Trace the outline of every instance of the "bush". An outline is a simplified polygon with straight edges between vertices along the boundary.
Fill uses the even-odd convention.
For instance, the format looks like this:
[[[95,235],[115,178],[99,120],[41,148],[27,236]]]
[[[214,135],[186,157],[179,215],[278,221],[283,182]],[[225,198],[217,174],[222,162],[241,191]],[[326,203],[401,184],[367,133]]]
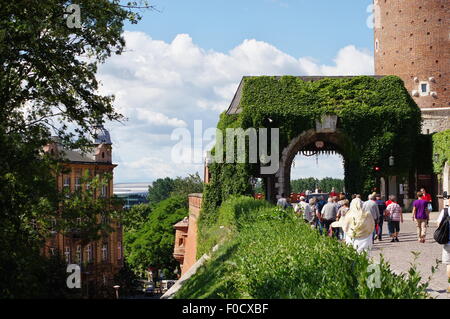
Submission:
[[[245,223],[255,219],[255,215],[259,209],[271,207],[270,203],[263,201],[254,199],[250,197],[240,196],[233,196],[218,209],[217,213],[214,217],[207,220],[203,218],[204,214],[200,214],[199,225],[197,257],[199,257],[208,252],[217,244],[227,236],[230,236],[238,230]]]
[[[397,275],[392,272],[386,262],[382,260],[379,266],[381,277],[381,288],[370,289],[366,283],[372,272],[368,270],[371,263],[366,254],[359,254],[352,248],[331,238],[323,236],[296,217],[292,211],[268,206],[248,198],[235,198],[226,201],[219,211],[222,218],[228,219],[228,225],[235,225],[231,237],[212,257],[179,291],[175,298],[326,298],[339,299],[368,298],[426,298],[427,284],[420,284],[421,279],[414,267],[407,274]]]

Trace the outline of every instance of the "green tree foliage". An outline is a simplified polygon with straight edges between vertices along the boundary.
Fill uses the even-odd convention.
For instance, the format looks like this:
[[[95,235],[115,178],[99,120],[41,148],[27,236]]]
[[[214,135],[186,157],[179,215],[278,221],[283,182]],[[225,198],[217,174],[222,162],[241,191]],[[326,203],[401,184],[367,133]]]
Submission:
[[[182,178],[181,177],[177,177],[174,182],[174,188],[171,195],[186,195],[194,193],[202,193],[203,191],[203,181],[197,171],[195,174],[190,174],[186,177]]]
[[[175,187],[175,182],[172,178],[168,177],[164,178],[160,178],[155,181],[149,186],[148,195],[148,200],[150,205],[154,206],[160,202],[168,198],[173,191]]]
[[[446,162],[449,162],[450,166],[450,130],[445,130],[447,131],[440,132],[433,135],[432,140],[433,150],[433,154],[437,154],[437,157],[434,161],[434,172],[440,174],[438,173],[442,173]]]
[[[126,261],[123,266],[115,276],[113,281],[120,286],[119,294],[119,298],[136,295],[137,291],[142,285],[139,278],[135,273]]]
[[[340,192],[343,191],[344,187],[344,180],[340,179],[330,178],[331,177],[327,177],[322,179],[319,181],[319,189],[320,189],[324,192],[331,192],[333,186],[336,192]]]
[[[63,144],[68,147],[78,147],[85,150],[91,145],[87,140],[93,132],[92,126],[108,120],[119,120],[123,117],[113,109],[113,97],[98,94],[99,83],[96,78],[97,65],[114,53],[120,54],[124,49],[123,26],[125,21],[137,22],[140,18],[130,6],[122,6],[118,0],[85,0],[76,2],[81,8],[81,28],[68,28],[63,12],[72,1],[46,0],[0,1],[0,100],[2,104],[0,112],[0,212],[0,295],[4,298],[28,296],[29,290],[45,283],[35,267],[29,266],[36,263],[42,241],[40,230],[59,209],[59,199],[57,195],[54,174],[56,167],[54,160],[42,154],[42,147],[48,143],[52,134],[60,135]],[[72,211],[81,203],[69,204],[66,199],[64,205]]]
[[[126,232],[124,238],[125,256],[127,261],[135,272],[141,272],[151,266],[164,271],[169,276],[174,276],[173,272],[178,266],[178,262],[172,257],[175,237],[174,225],[188,215],[188,204],[186,196],[175,196],[164,200],[157,204],[147,217],[142,227],[136,230],[131,230]]]
[[[124,232],[133,231],[139,230],[147,220],[152,210],[152,206],[149,204],[141,204],[133,206],[128,210],[122,214],[121,222],[124,227]]]
[[[307,178],[303,178],[294,180],[291,180],[291,191],[295,193],[298,193],[303,192],[307,190],[314,192],[315,189],[319,187],[319,180],[315,178],[311,177]]]
[[[149,186],[149,192],[148,197],[149,203],[153,206],[157,204],[163,200],[171,196],[186,195],[193,193],[201,193],[203,190],[203,182],[197,171],[195,174],[194,174],[190,174],[186,177],[178,177],[174,179],[167,177],[158,179]]]
[[[334,186],[336,192],[343,191],[344,185],[344,180],[328,177],[321,179],[310,177],[308,178],[304,178],[293,180],[291,180],[291,191],[295,193],[299,193],[308,190],[314,192],[316,188],[320,189],[321,191],[327,193],[331,191]]]

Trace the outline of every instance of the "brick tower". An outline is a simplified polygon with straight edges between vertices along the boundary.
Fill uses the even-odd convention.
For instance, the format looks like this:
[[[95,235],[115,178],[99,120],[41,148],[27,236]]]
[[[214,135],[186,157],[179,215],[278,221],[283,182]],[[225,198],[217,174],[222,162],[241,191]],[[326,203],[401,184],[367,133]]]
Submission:
[[[450,12],[450,0],[374,0],[375,18],[374,46],[375,50],[375,71],[377,75],[397,75],[404,81],[406,87],[422,111],[424,121],[423,130],[424,134],[450,129]]]

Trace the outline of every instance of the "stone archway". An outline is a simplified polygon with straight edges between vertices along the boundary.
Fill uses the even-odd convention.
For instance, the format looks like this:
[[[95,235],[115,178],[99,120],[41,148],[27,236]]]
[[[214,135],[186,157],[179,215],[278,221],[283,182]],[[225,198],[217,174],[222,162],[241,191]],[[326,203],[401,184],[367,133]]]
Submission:
[[[290,179],[292,162],[294,159],[297,153],[305,147],[317,141],[321,141],[332,146],[333,149],[344,157],[344,162],[349,155],[348,149],[352,147],[352,146],[345,134],[340,130],[336,128],[336,120],[334,123],[334,127],[324,129],[317,125],[316,129],[312,129],[305,131],[291,141],[288,146],[284,148],[281,154],[279,170],[274,177],[274,188],[275,196],[281,196],[282,193],[289,194],[290,192]],[[327,120],[322,119],[322,123]]]

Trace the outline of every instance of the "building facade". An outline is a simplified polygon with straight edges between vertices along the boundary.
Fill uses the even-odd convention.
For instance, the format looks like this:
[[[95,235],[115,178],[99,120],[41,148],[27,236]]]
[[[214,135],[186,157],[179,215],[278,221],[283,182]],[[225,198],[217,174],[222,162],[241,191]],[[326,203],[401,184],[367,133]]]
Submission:
[[[423,116],[423,135],[450,129],[450,23],[450,0],[374,0],[375,16],[374,45],[375,69],[376,75],[395,75],[400,77],[404,82],[407,89],[417,104],[421,108]]]
[[[377,75],[397,75],[403,80],[408,91],[421,110],[423,119],[422,134],[430,134],[450,129],[450,12],[450,0],[374,0],[374,45],[375,71]],[[430,172],[416,171],[404,185],[407,193],[425,187],[433,196],[435,209],[442,208],[442,193],[449,190],[441,180],[448,180],[448,176],[437,176]],[[399,186],[397,179],[393,176],[382,182],[382,188],[389,189],[389,193],[396,193]],[[411,198],[407,201],[406,206],[410,205]]]
[[[188,195],[189,203],[189,217],[185,218],[173,226],[175,230],[175,239],[173,257],[180,263],[181,275],[186,274],[189,270],[197,261],[197,243],[198,223],[202,202],[202,194],[193,193]]]
[[[129,209],[134,206],[141,204],[148,203],[148,191],[150,183],[121,183],[117,184],[114,184],[114,195],[123,200],[124,202],[124,209]]]
[[[47,257],[59,253],[65,260],[67,264],[78,264],[81,268],[81,283],[82,295],[86,297],[111,297],[114,293],[114,277],[123,265],[122,236],[122,227],[118,222],[110,220],[102,220],[99,215],[98,222],[108,223],[114,230],[106,236],[97,241],[86,243],[77,231],[61,233],[53,231],[51,237],[47,239],[43,252]],[[96,131],[97,137],[94,141],[95,147],[92,153],[86,154],[76,151],[64,149],[57,139],[45,147],[44,151],[59,157],[63,166],[62,173],[56,176],[58,190],[62,191],[65,189],[71,192],[78,190],[85,191],[89,187],[88,183],[83,183],[83,176],[102,176],[106,174],[113,174],[113,170],[118,165],[112,164],[112,145],[108,131],[102,127],[98,127]],[[96,196],[101,196],[109,199],[113,193],[113,179],[96,191]]]

